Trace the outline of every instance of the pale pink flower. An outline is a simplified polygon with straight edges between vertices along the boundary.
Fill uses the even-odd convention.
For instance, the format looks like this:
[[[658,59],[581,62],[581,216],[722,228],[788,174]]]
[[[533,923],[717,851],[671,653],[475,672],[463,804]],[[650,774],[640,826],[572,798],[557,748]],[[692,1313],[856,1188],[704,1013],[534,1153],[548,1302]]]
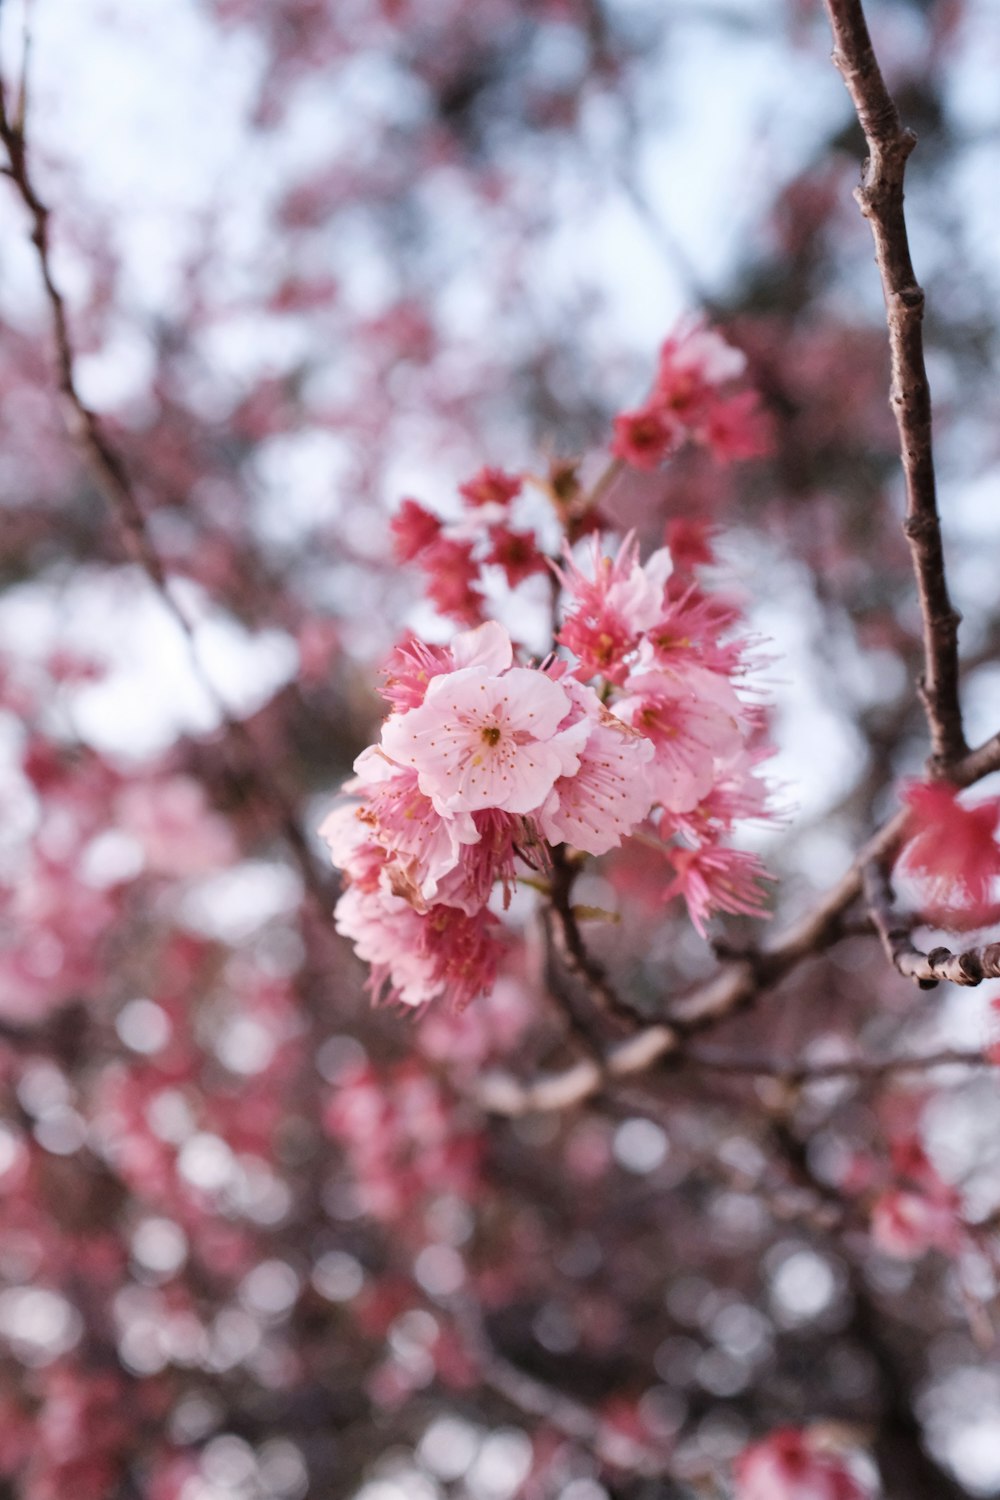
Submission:
[[[757,917],[765,916],[766,896],[758,881],[770,878],[756,854],[711,843],[694,849],[673,847],[667,852],[674,869],[674,877],[663,892],[664,901],[683,895],[692,922],[701,937],[705,937],[707,920],[715,911]]]
[[[335,910],[336,930],[353,942],[359,958],[372,968],[369,984],[374,996],[417,1007],[443,996],[460,1008],[493,985],[499,953],[497,918],[485,911],[472,918],[454,908],[437,905],[419,915],[408,902],[380,888],[369,892],[352,884],[339,900]]]
[[[579,752],[579,767],[573,774],[558,778],[538,818],[541,831],[552,844],[565,843],[589,854],[600,855],[620,845],[623,836],[629,835],[648,813],[653,799],[648,777],[648,763],[655,752],[652,743],[609,714],[593,690],[571,680],[565,685],[574,702],[575,713],[590,726],[587,740]]]
[[[436,900],[439,904],[458,908],[472,917],[486,906],[498,881],[503,888],[504,906],[508,905],[515,883],[516,860],[520,852],[533,848],[542,862],[547,856],[547,851],[540,845],[532,820],[487,808],[470,815],[479,838],[461,846],[456,864],[437,884]]]
[[[641,634],[656,622],[664,608],[666,583],[673,567],[668,548],[655,552],[643,566],[638,562],[638,546],[631,532],[623,541],[614,560],[602,554],[599,539],[594,538],[591,550],[593,578],[581,571],[567,550],[565,565],[555,571],[571,602],[557,639],[581,660],[577,675],[583,679],[600,675],[613,682],[622,682],[628,670],[629,658],[639,645]]]
[[[681,677],[658,672],[634,674],[628,679],[629,695],[614,705],[616,714],[653,742],[655,754],[649,775],[654,799],[675,814],[692,810],[709,794],[716,779],[716,762],[731,759],[740,751],[743,742],[739,719],[743,707],[727,679],[699,668],[689,668]]]
[[[658,372],[654,388],[655,394],[668,401],[682,411],[692,390],[720,386],[743,375],[746,367],[746,356],[730,344],[717,332],[697,322],[682,327],[661,346]]]
[[[155,874],[181,878],[203,874],[230,865],[238,853],[228,824],[209,807],[202,785],[187,776],[177,775],[158,781],[133,783],[125,786],[117,795],[115,808],[117,824],[136,838],[142,847],[147,868]]]
[[[402,642],[393,648],[383,667],[383,683],[380,694],[401,714],[422,704],[431,679],[454,669],[449,648],[429,644],[414,638]]]
[[[735,1500],[866,1500],[867,1493],[837,1454],[824,1451],[813,1434],[795,1429],[781,1429],[744,1450],[735,1463]]]
[[[570,701],[564,689],[540,672],[516,667],[497,674],[478,664],[432,680],[422,706],[402,716],[392,715],[383,727],[381,748],[392,760],[416,772],[419,786],[440,814],[447,816],[489,808],[525,814],[537,811],[559,776],[577,769],[577,749],[586,738],[586,727],[576,725],[559,733],[559,726],[570,710]]]
[[[366,749],[355,762],[356,776],[344,786],[346,791],[363,796],[363,804],[355,814],[367,831],[367,835],[385,851],[384,883],[420,911],[437,901],[440,882],[457,866],[463,845],[478,843],[481,837],[471,815],[465,812],[444,820],[418,787],[416,773],[389,761],[376,746]]]
[[[957,1215],[958,1203],[955,1195],[950,1192],[934,1197],[911,1191],[891,1189],[881,1194],[872,1206],[871,1223],[873,1243],[884,1253],[897,1259],[917,1259],[929,1249],[934,1248],[953,1254],[960,1245],[960,1231]]]
[[[960,802],[956,788],[942,782],[933,783],[910,782],[903,789],[903,799],[911,810],[909,837],[899,862],[899,869],[918,880],[924,911],[943,923],[957,926],[982,924],[995,916],[997,883],[1000,876],[1000,848],[996,836],[1000,807],[1000,798],[989,798],[968,806]]]
[[[696,585],[692,585],[676,598],[668,598],[658,618],[649,627],[639,648],[639,667],[682,673],[692,666],[698,666],[730,678],[740,668],[745,643],[731,637],[727,640],[721,639],[739,620],[739,612],[734,604],[722,597],[705,593]]]
[[[345,872],[349,879],[365,889],[375,889],[379,884],[385,856],[381,847],[373,840],[370,827],[359,816],[362,810],[356,802],[338,804],[327,816],[318,828],[318,833],[327,845],[334,865]]]
[[[384,670],[385,680],[381,695],[400,713],[421,705],[431,679],[461,667],[482,666],[493,672],[501,672],[512,665],[513,657],[512,643],[506,631],[496,622],[488,621],[474,629],[461,633],[455,637],[450,647],[427,644],[415,638],[399,644],[389,657]]]

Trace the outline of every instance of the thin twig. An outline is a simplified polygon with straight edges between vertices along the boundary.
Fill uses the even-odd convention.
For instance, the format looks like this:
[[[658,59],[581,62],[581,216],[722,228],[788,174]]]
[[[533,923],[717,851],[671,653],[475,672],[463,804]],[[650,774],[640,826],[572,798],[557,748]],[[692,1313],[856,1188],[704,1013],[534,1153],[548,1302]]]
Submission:
[[[448,1312],[477,1368],[481,1381],[516,1409],[529,1416],[539,1419],[585,1447],[602,1462],[626,1472],[646,1476],[660,1476],[666,1472],[668,1453],[610,1425],[581,1403],[521,1368],[497,1349],[491,1338],[479,1309],[470,1298],[454,1296],[440,1299],[439,1305]]]
[[[841,938],[845,913],[862,892],[863,871],[871,862],[888,860],[904,839],[911,814],[904,809],[877,830],[839,881],[802,917],[759,952],[723,965],[714,976],[691,990],[675,1005],[669,1022],[650,1025],[608,1051],[603,1067],[592,1061],[583,1061],[560,1073],[549,1073],[526,1083],[499,1071],[482,1078],[475,1095],[481,1107],[490,1112],[511,1116],[563,1110],[586,1101],[613,1080],[637,1075],[678,1054],[689,1037],[737,1014],[775,986],[807,958],[815,956]],[[1000,768],[1000,734],[970,752],[950,769],[953,784],[963,788]]]
[[[274,815],[309,892],[325,913],[332,901],[332,887],[314,855],[287,796],[271,774],[261,768],[254,743],[246,724],[234,717],[202,664],[197,648],[195,624],[171,590],[166,569],[154,543],[145,511],[123,460],[94,411],[84,402],[76,381],[75,359],[65,300],[54,277],[51,258],[50,211],[37,192],[29,165],[23,115],[26,83],[22,83],[16,113],[9,112],[5,87],[0,81],[0,140],[9,156],[6,171],[31,219],[31,233],[51,318],[59,385],[67,428],[117,518],[128,553],[145,574],[185,639],[192,670],[226,731],[223,745],[231,773],[252,784]]]
[[[792,1087],[828,1080],[870,1081],[905,1073],[924,1073],[943,1067],[981,1068],[995,1066],[980,1049],[947,1048],[932,1053],[879,1059],[852,1058],[824,1063],[789,1065],[765,1059],[748,1059],[691,1051],[685,1053],[685,1063],[717,1073],[774,1079]]]
[[[912,131],[904,128],[875,56],[860,0],[825,0],[835,42],[833,58],[853,102],[869,151],[855,196],[871,227],[886,306],[892,368],[891,403],[897,423],[906,488],[905,526],[916,578],[923,625],[924,667],[920,690],[932,742],[931,772],[940,776],[967,751],[960,708],[957,638],[960,616],[951,603],[947,586],[933,462],[931,399],[924,359],[922,327],[924,292],[917,283],[911,259],[904,213],[904,177],[906,161],[917,140]]]
[[[880,862],[871,862],[864,871],[865,895],[876,931],[889,961],[903,977],[914,980],[921,988],[932,989],[942,980],[966,987],[975,987],[986,979],[1000,977],[1000,941],[956,953],[942,945],[926,953],[912,942],[912,924],[894,910],[891,880]]]
[[[603,965],[590,953],[580,929],[572,898],[574,885],[581,869],[568,858],[564,849],[560,845],[552,852],[552,876],[550,884],[551,909],[554,917],[554,934],[557,940],[560,956],[566,968],[583,983],[592,999],[605,1010],[633,1024],[642,1017],[609,980]]]

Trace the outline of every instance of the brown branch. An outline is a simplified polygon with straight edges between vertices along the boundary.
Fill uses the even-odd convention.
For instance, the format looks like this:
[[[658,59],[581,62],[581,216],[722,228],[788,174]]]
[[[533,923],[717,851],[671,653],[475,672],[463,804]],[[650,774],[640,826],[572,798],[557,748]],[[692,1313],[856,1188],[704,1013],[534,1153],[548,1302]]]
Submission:
[[[860,0],[825,0],[835,41],[833,60],[842,76],[865,136],[869,153],[855,197],[872,230],[886,308],[892,368],[890,401],[898,428],[906,490],[905,532],[910,546],[922,615],[924,667],[920,690],[931,738],[931,773],[941,775],[967,752],[959,696],[957,635],[960,616],[951,603],[947,586],[933,463],[931,398],[924,360],[922,328],[924,292],[917,283],[910,255],[904,212],[905,163],[917,140],[912,131],[904,128],[875,56]]]
[[[956,953],[942,945],[926,953],[912,942],[912,923],[895,911],[891,881],[883,866],[873,861],[864,871],[865,895],[876,931],[889,961],[903,977],[913,980],[923,989],[934,988],[941,980],[972,988],[987,979],[1000,977],[1000,941]]]
[[[561,845],[552,851],[552,875],[550,883],[551,908],[554,918],[554,932],[560,957],[567,970],[584,984],[589,996],[600,1008],[632,1023],[642,1018],[632,1005],[621,995],[610,981],[602,964],[591,955],[581,932],[572,899],[573,891],[581,867],[570,859]]]
[[[873,862],[886,861],[898,848],[906,834],[910,814],[903,809],[876,831],[838,882],[808,912],[760,951],[723,965],[714,976],[693,988],[674,1008],[668,1021],[648,1026],[609,1050],[602,1066],[587,1059],[562,1072],[543,1075],[527,1083],[501,1071],[484,1076],[476,1092],[477,1102],[488,1112],[512,1116],[561,1110],[580,1104],[601,1090],[608,1082],[640,1074],[680,1052],[688,1037],[738,1013],[776,985],[806,959],[823,951],[842,936],[845,913],[862,892],[863,872]],[[1000,768],[1000,734],[973,750],[951,768],[950,777],[955,786],[965,787]]]
[[[29,165],[23,115],[26,84],[22,82],[16,109],[10,112],[5,88],[0,80],[0,141],[7,152],[8,164],[3,170],[14,186],[31,220],[31,233],[51,318],[59,386],[67,429],[118,520],[127,553],[146,575],[186,642],[192,670],[226,731],[223,745],[230,772],[255,787],[261,799],[275,817],[307,889],[325,914],[332,902],[332,886],[313,853],[285,792],[259,764],[257,750],[247,726],[233,715],[204,668],[197,650],[194,624],[171,590],[166,570],[153,541],[145,511],[124,462],[96,414],[83,399],[76,381],[74,352],[65,300],[53,275],[51,259],[50,210],[38,194]]]
[[[479,1309],[470,1298],[451,1297],[438,1299],[437,1304],[449,1313],[462,1341],[475,1363],[482,1383],[520,1412],[540,1420],[580,1444],[602,1462],[625,1472],[650,1477],[664,1475],[667,1471],[668,1451],[635,1438],[605,1422],[586,1406],[521,1368],[495,1347]]]
[[[692,1051],[685,1053],[685,1063],[717,1073],[772,1079],[792,1087],[828,1080],[873,1081],[904,1073],[925,1073],[941,1067],[989,1068],[995,1065],[980,1049],[947,1048],[932,1053],[877,1059],[854,1058],[815,1064],[788,1065],[765,1059],[746,1059]]]
[[[843,1331],[854,1337],[874,1362],[880,1389],[879,1409],[875,1412],[876,1428],[872,1451],[880,1472],[887,1500],[968,1500],[968,1492],[943,1470],[926,1447],[923,1429],[916,1415],[915,1382],[910,1369],[890,1337],[887,1319],[881,1306],[875,1299],[865,1265],[835,1225],[826,1237],[845,1267],[850,1298],[850,1320]],[[786,1119],[778,1114],[772,1119],[771,1137],[793,1180],[833,1210],[845,1202],[836,1188],[816,1173],[807,1145],[797,1136]]]

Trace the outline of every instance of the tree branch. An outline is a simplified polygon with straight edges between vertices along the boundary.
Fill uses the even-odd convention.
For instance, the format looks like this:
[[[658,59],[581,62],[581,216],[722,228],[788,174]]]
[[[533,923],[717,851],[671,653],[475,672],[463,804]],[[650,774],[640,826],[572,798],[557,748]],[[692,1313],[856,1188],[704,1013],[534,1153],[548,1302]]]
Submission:
[[[792,1066],[769,1060],[719,1056],[692,1051],[686,1054],[685,1061],[691,1065],[718,1073],[772,1079],[792,1087],[829,1080],[874,1081],[902,1073],[926,1073],[941,1067],[981,1068],[995,1066],[980,1049],[945,1048],[933,1053],[877,1059],[852,1058],[829,1062]]]
[[[924,668],[920,689],[931,738],[931,773],[941,775],[967,752],[959,696],[957,636],[960,616],[951,603],[947,586],[933,463],[931,400],[924,359],[922,328],[924,293],[917,283],[911,259],[904,213],[904,177],[906,161],[917,140],[903,125],[876,60],[860,0],[824,0],[834,35],[833,61],[843,77],[870,150],[855,197],[872,231],[885,301],[892,367],[891,404],[897,422],[906,490],[905,532],[909,542],[919,596],[923,628]]]
[[[547,1074],[525,1083],[506,1073],[494,1072],[483,1077],[476,1092],[477,1103],[488,1112],[510,1116],[562,1110],[581,1103],[599,1092],[610,1081],[639,1074],[680,1052],[688,1037],[738,1013],[779,983],[805,959],[819,953],[841,937],[844,914],[861,893],[865,868],[874,862],[887,861],[903,841],[911,814],[903,809],[874,833],[841,879],[805,915],[760,951],[723,965],[718,972],[679,1000],[668,1021],[648,1026],[609,1050],[603,1065],[587,1059],[560,1073]],[[965,787],[1000,768],[1000,734],[983,743],[951,767],[950,778],[956,786]]]
[[[145,511],[124,462],[96,414],[83,399],[76,381],[74,351],[69,328],[66,304],[52,271],[49,209],[38,194],[29,165],[23,115],[26,84],[22,82],[18,104],[13,113],[8,106],[6,89],[0,80],[0,139],[9,159],[5,170],[30,217],[31,233],[51,318],[59,383],[67,429],[118,520],[127,553],[146,575],[186,642],[192,670],[226,731],[223,746],[232,773],[255,787],[263,803],[271,808],[307,889],[325,915],[332,900],[332,888],[324,869],[319,865],[283,789],[259,763],[258,754],[247,726],[232,714],[202,664],[197,650],[194,624],[170,588],[166,569],[153,541]]]
[[[554,932],[561,960],[568,971],[585,985],[589,996],[602,1009],[633,1024],[642,1017],[611,983],[603,966],[589,951],[580,929],[572,898],[573,890],[581,867],[569,859],[564,848],[558,845],[552,852],[552,875],[550,887],[551,908],[554,918]]]
[[[987,979],[1000,977],[1000,942],[956,953],[942,945],[926,953],[912,943],[911,924],[894,911],[892,885],[884,867],[874,860],[864,871],[865,896],[877,934],[889,961],[903,977],[913,980],[923,989],[932,989],[942,980],[972,988]]]

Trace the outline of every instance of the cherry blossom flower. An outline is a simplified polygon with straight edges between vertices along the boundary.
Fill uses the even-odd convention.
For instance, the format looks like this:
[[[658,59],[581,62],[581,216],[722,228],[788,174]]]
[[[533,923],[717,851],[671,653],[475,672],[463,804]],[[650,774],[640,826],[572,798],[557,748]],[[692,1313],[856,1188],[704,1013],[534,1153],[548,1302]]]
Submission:
[[[383,848],[386,856],[383,872],[390,888],[420,910],[435,902],[441,880],[458,865],[462,846],[479,842],[481,836],[470,814],[462,813],[444,820],[418,786],[416,774],[389,761],[377,747],[369,747],[355,762],[356,777],[345,785],[345,791],[363,796],[363,804],[354,815],[369,831],[369,837]]]
[[[679,447],[684,435],[684,428],[674,415],[659,401],[653,400],[634,411],[620,414],[614,421],[614,435],[611,447],[613,455],[639,469],[648,470],[656,469],[673,452]]]
[[[477,665],[432,680],[422,706],[401,717],[391,716],[383,728],[381,744],[389,758],[416,771],[420,788],[443,816],[492,807],[514,813],[531,813],[540,807],[559,776],[575,770],[579,762],[576,752],[588,736],[585,724],[557,731],[571,709],[566,690],[540,672],[516,667],[498,675]]]
[[[520,476],[508,474],[500,468],[492,467],[485,467],[469,480],[459,486],[459,493],[472,507],[497,506],[506,507],[521,492],[522,482]]]
[[[400,712],[420,705],[423,701],[428,685],[432,678],[453,669],[453,659],[447,647],[429,645],[415,638],[400,643],[393,649],[384,666],[381,695]]]
[[[489,535],[492,545],[490,551],[484,556],[484,562],[502,567],[509,586],[514,589],[527,578],[535,574],[547,572],[547,559],[537,546],[533,532],[513,530],[502,525],[490,527]]]
[[[737,754],[743,743],[739,720],[741,705],[727,680],[700,668],[690,668],[680,680],[662,672],[639,673],[628,679],[629,694],[615,705],[616,714],[651,741],[655,752],[650,774],[654,801],[677,813],[693,810],[708,794],[716,778],[716,764]]]
[[[480,912],[472,919],[456,908],[438,905],[419,915],[407,901],[380,888],[368,891],[353,883],[342,895],[335,910],[336,930],[353,942],[359,958],[371,966],[370,987],[376,999],[383,998],[418,1007],[444,995],[459,1009],[493,985],[500,951],[497,920],[490,912]]]
[[[634,534],[625,537],[614,560],[603,555],[599,538],[594,538],[590,548],[594,577],[582,573],[567,550],[564,567],[554,570],[572,602],[556,639],[580,659],[576,674],[583,680],[599,675],[616,684],[622,682],[629,671],[629,658],[639,644],[641,633],[653,625],[664,607],[664,590],[673,565],[667,548],[655,552],[644,565],[640,564]]]
[[[579,753],[579,769],[557,779],[539,815],[539,825],[546,838],[553,844],[566,843],[589,854],[600,855],[620,845],[623,836],[631,834],[648,813],[653,799],[648,776],[648,764],[655,751],[650,740],[631,730],[606,710],[593,690],[571,680],[565,684],[580,718],[589,724],[589,734]]]
[[[474,543],[442,535],[419,553],[419,564],[427,574],[427,594],[439,612],[467,626],[477,624],[482,618],[483,598],[477,586],[480,574],[479,563],[474,559]]]
[[[732,603],[715,595],[706,594],[694,584],[675,597],[667,599],[660,617],[649,626],[639,650],[639,664],[679,672],[691,665],[702,666],[724,677],[730,677],[740,669],[745,644],[734,637],[724,638],[738,622],[740,612]]]
[[[757,917],[765,915],[766,895],[759,884],[760,880],[770,878],[756,854],[715,844],[708,844],[694,849],[679,847],[668,850],[675,874],[663,893],[665,901],[681,895],[685,899],[692,922],[701,937],[706,936],[706,922],[715,911]]]
[[[696,321],[680,328],[661,345],[657,375],[654,384],[654,396],[689,421],[700,414],[706,393],[741,376],[746,368],[746,355],[731,345],[717,332]]]
[[[904,1260],[917,1259],[933,1247],[951,1255],[960,1247],[961,1241],[957,1195],[950,1191],[931,1197],[918,1192],[893,1188],[881,1193],[872,1206],[871,1215],[872,1239],[877,1248],[887,1255]]]
[[[412,561],[439,538],[442,528],[442,521],[413,499],[404,499],[390,522],[396,555],[401,562]]]
[[[781,1429],[746,1449],[737,1459],[734,1467],[736,1482],[735,1500],[867,1500],[867,1492],[837,1454],[824,1451],[811,1433],[795,1429]]]
[[[712,544],[713,528],[708,522],[682,517],[675,517],[668,521],[665,530],[665,539],[678,572],[689,573],[696,567],[710,565],[716,560]]]
[[[1000,798],[992,798],[968,807],[960,803],[956,790],[945,783],[910,783],[904,788],[903,799],[912,811],[912,833],[898,864],[899,869],[917,879],[928,915],[945,922],[953,921],[961,925],[986,920],[995,904],[995,884],[1000,872],[1000,848],[995,837],[1000,811]]]

